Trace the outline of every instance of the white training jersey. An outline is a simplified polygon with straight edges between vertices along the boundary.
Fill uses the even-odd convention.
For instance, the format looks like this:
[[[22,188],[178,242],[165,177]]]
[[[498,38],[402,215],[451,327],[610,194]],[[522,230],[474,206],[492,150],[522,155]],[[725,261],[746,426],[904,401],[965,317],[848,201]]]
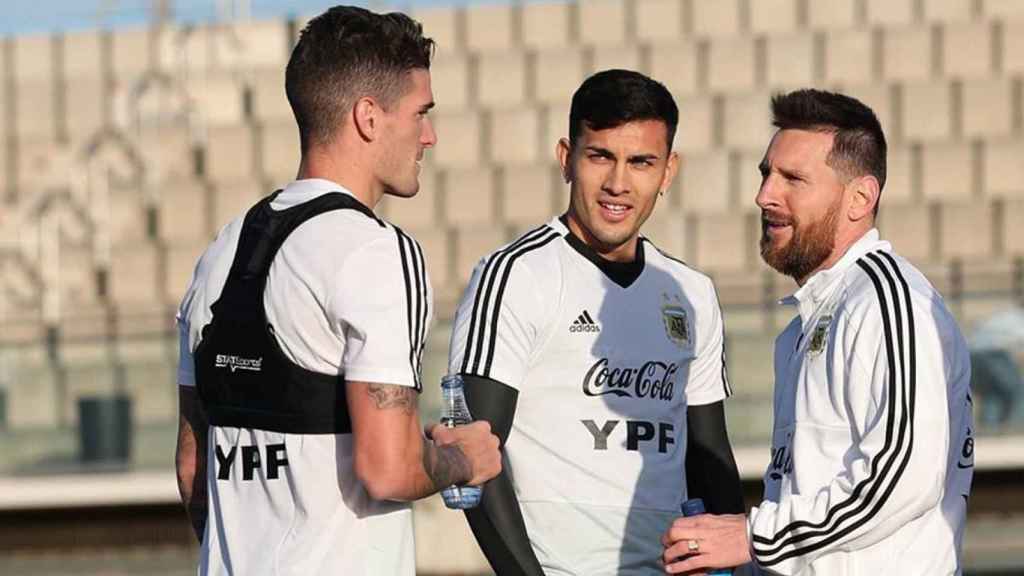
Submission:
[[[973,450],[969,356],[964,339],[941,297],[920,272],[898,255],[872,230],[853,245],[834,267],[814,274],[785,304],[796,306],[798,315],[775,341],[775,406],[771,461],[764,477],[765,499],[749,516],[753,557],[761,570],[768,573],[830,576],[891,574],[931,576],[960,574],[960,549],[973,470]]]
[[[661,537],[685,499],[686,406],[714,403],[729,395],[723,359],[723,323],[717,297],[710,278],[662,254],[646,240],[639,241],[631,282],[620,275],[624,265],[606,262],[570,233],[558,218],[480,260],[456,313],[448,370],[493,379],[519,391],[513,427],[506,444],[507,465],[535,553],[548,576],[571,574],[594,575],[660,573]]]
[[[411,575],[415,573],[412,516],[410,504],[371,500],[354,474],[352,434],[292,434],[212,425],[207,453],[209,514],[200,556],[199,575]],[[267,317],[287,358],[302,368],[339,377],[339,386],[346,380],[386,383],[420,388],[420,359],[431,316],[432,294],[419,244],[390,224],[357,210],[344,209],[325,212],[298,226],[284,242],[271,265],[264,298]],[[201,257],[177,315],[180,337],[179,385],[195,386],[194,352],[200,341],[203,327],[211,321],[211,306],[220,296],[236,251],[244,216],[228,224]],[[304,180],[290,183],[271,204],[274,210],[289,208],[329,192],[349,192],[326,180]]]

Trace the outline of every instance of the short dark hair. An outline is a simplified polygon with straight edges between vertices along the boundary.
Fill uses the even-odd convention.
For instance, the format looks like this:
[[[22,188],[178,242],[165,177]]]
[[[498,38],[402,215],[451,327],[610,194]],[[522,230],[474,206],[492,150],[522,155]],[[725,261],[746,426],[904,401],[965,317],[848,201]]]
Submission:
[[[572,97],[569,125],[569,140],[572,145],[581,134],[584,124],[593,131],[617,127],[630,122],[646,120],[658,120],[663,122],[667,129],[667,147],[671,150],[678,122],[678,108],[671,94],[664,85],[638,72],[619,69],[611,69],[596,73],[585,80]]]
[[[859,100],[842,94],[812,89],[803,89],[783,94],[776,94],[772,99],[773,124],[780,129],[794,129],[827,132],[835,135],[832,147],[825,162],[845,179],[866,175],[873,175],[878,182],[880,191],[884,186],[886,179],[886,168],[887,144],[879,121],[873,111]],[[874,209],[877,215],[878,204]]]
[[[423,36],[421,24],[401,13],[378,14],[362,8],[350,6],[335,6],[310,21],[302,31],[286,68],[285,90],[298,126],[303,152],[312,144],[329,142],[338,125],[358,98],[372,95],[386,108],[394,103],[406,90],[409,70],[429,68],[434,46],[433,40]]]

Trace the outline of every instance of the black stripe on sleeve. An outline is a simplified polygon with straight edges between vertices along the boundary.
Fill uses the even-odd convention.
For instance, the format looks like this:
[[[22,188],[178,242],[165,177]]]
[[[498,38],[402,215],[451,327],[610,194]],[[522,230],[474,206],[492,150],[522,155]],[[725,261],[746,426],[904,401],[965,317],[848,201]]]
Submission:
[[[476,289],[469,330],[467,335],[461,372],[476,374],[481,360],[482,350],[484,346],[485,319],[488,314],[492,292],[501,267],[508,255],[528,244],[532,241],[556,233],[549,226],[544,225],[527,233],[514,242],[492,254],[485,265],[478,282]]]
[[[408,237],[399,229],[395,227],[402,266],[406,297],[407,326],[409,346],[409,361],[416,389],[421,389],[420,376],[416,361],[417,349],[417,337],[415,329],[414,309],[418,309],[420,305],[420,291],[418,285],[414,291],[413,286],[414,279],[418,284],[418,278],[414,278],[411,261],[410,263],[412,247],[407,248]],[[412,301],[415,293],[416,303]]]
[[[512,271],[512,267],[516,259],[529,252],[538,249],[561,236],[556,233],[542,238],[536,242],[529,245],[525,245],[510,256],[509,260],[502,277],[494,306],[491,310],[491,328],[486,361],[481,376],[489,378],[494,358],[501,303],[507,283]]]
[[[422,380],[422,358],[426,344],[426,339],[429,327],[431,301],[426,270],[426,264],[422,249],[418,242],[412,241],[419,264],[420,273],[419,278],[421,289],[420,297],[423,303],[420,318],[419,343],[416,357],[418,373]],[[420,379],[420,385],[422,388],[422,382]]]
[[[913,400],[916,387],[913,316],[909,298],[909,289],[894,262],[890,261],[903,287],[902,293],[898,290],[890,270],[873,254],[857,262],[871,280],[879,300],[889,367],[888,406],[885,445],[872,461],[870,475],[857,485],[849,497],[841,503],[831,508],[822,522],[815,524],[804,521],[793,522],[779,530],[772,539],[754,536],[754,549],[759,565],[768,567],[793,557],[810,553],[834,542],[860,527],[876,515],[888,499],[909,463],[913,441]],[[896,444],[891,453],[895,413],[898,409],[900,419]],[[887,296],[878,272],[865,260],[870,259],[885,278],[890,290]],[[797,532],[771,549],[766,549],[761,546],[774,544],[788,532]],[[890,296],[896,327],[895,336],[889,313]],[[838,512],[855,504],[855,508],[838,517]],[[908,346],[904,346],[904,318],[906,322]],[[897,376],[900,382],[900,399],[897,405]],[[812,542],[796,548],[796,543],[819,538]],[[887,456],[887,460],[879,470],[879,462]],[[831,523],[836,518],[835,524],[828,528],[820,530]],[[792,549],[780,554],[790,545]],[[864,497],[859,497],[867,487]],[[895,368],[899,359],[899,371]],[[880,489],[882,493],[874,500]],[[895,464],[896,470],[889,473]]]

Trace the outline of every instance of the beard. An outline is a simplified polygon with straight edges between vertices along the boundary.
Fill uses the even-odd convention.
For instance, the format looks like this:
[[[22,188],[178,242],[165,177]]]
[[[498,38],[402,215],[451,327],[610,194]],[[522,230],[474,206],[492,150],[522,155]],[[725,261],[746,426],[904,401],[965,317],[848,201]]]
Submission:
[[[774,246],[771,238],[768,234],[768,221],[788,221],[768,211],[762,211],[762,236],[760,242],[760,250],[763,260],[774,269],[801,282],[821,266],[834,250],[840,204],[838,200],[821,219],[803,225],[796,217],[790,217],[788,222],[793,231],[789,242],[780,246]]]

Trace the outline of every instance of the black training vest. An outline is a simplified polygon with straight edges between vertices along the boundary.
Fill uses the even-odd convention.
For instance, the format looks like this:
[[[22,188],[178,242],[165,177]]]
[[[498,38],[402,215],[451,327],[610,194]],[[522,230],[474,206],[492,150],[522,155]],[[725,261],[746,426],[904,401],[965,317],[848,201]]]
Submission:
[[[280,348],[264,307],[264,293],[271,263],[286,238],[302,223],[324,212],[342,209],[358,210],[383,225],[368,208],[349,195],[333,192],[281,211],[275,211],[269,206],[279,191],[255,204],[246,214],[231,269],[219,299],[211,306],[212,319],[202,330],[201,341],[194,354],[198,392],[211,425],[305,434],[351,433],[351,424],[347,406],[344,381],[340,376],[312,372],[291,362]],[[332,246],[324,245],[320,249],[331,250]]]

